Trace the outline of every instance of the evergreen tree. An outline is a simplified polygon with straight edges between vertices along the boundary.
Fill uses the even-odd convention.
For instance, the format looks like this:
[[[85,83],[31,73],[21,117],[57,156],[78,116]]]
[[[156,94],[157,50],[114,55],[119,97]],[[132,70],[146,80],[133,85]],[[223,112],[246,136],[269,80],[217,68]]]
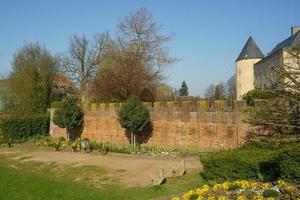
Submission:
[[[76,135],[77,136],[79,131],[82,130],[83,122],[83,112],[79,104],[78,100],[72,97],[66,97],[65,99],[58,104],[58,108],[55,110],[53,120],[54,124],[55,124],[61,128],[66,128],[67,130],[67,139],[74,139]]]
[[[181,97],[182,96],[188,96],[189,92],[188,91],[187,83],[186,85],[185,81],[183,81],[181,87],[179,91]]]
[[[118,119],[122,127],[129,131],[131,135],[131,142],[135,150],[136,144],[136,136],[142,133],[146,128],[149,124],[151,119],[149,111],[142,101],[140,101],[139,97],[135,96],[136,95],[131,95],[127,100],[121,107],[118,113]]]

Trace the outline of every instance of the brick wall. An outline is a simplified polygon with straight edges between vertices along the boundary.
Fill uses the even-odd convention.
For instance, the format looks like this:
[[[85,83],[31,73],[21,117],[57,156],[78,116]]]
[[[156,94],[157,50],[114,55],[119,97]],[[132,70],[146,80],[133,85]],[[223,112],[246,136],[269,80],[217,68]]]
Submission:
[[[207,101],[192,102],[186,101],[181,103],[171,102],[156,102],[152,105],[151,103],[145,103],[151,112],[152,126],[143,135],[139,137],[140,142],[150,146],[157,145],[172,148],[185,149],[212,150],[234,148],[239,147],[242,143],[249,126],[242,121],[245,117],[241,110],[245,108],[245,102],[241,101],[236,101],[233,107],[227,107],[223,101],[216,101],[210,107]],[[109,142],[116,144],[129,144],[129,138],[125,131],[120,125],[118,121],[116,112],[121,104],[114,103],[108,104],[86,104],[84,107],[84,128],[81,134],[82,138],[87,138],[98,141]],[[51,122],[50,130],[50,134],[54,137],[66,136],[66,129],[61,129]],[[53,117],[53,110],[51,110],[52,115]]]

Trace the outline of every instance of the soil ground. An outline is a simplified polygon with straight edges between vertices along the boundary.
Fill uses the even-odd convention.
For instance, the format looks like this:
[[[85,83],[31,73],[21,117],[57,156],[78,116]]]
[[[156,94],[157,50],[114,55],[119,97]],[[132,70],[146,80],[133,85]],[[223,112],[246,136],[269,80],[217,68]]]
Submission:
[[[99,153],[88,153],[65,151],[55,152],[48,148],[34,148],[23,146],[19,148],[0,148],[0,155],[6,155],[10,157],[10,159],[22,160],[22,162],[41,162],[47,164],[54,164],[59,167],[69,166],[76,167],[91,166],[98,167],[104,170],[111,179],[118,179],[120,184],[127,187],[136,186],[142,187],[151,185],[151,178],[163,168],[166,178],[173,178],[172,170],[179,167],[182,160],[185,160],[187,172],[189,174],[198,173],[201,169],[201,165],[198,157],[172,158],[168,156],[160,157],[162,156],[143,156],[132,154],[123,154],[109,153],[106,155],[102,155]]]

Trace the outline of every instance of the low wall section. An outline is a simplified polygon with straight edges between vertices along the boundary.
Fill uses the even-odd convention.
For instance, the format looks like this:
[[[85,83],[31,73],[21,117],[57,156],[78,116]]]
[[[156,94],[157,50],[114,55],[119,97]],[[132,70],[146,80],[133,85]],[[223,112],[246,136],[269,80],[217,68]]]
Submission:
[[[246,108],[245,101],[235,101],[233,107],[227,107],[224,101],[215,101],[213,106],[209,106],[207,101],[190,102],[188,101],[179,103],[175,102],[165,102],[145,103],[151,112],[152,126],[152,130],[150,129],[140,137],[140,142],[150,146],[162,146],[171,148],[186,149],[209,150],[216,150],[240,147],[249,128],[243,121],[245,117],[241,111]],[[112,103],[106,104],[103,103],[99,104],[88,104],[84,105],[84,128],[80,137],[103,142],[110,142],[116,144],[128,144],[129,140],[124,129],[120,125],[117,119],[117,111],[122,104],[116,103]],[[50,133],[53,137],[66,137],[66,130],[58,127],[51,122]],[[54,110],[51,110],[51,119],[53,116]]]

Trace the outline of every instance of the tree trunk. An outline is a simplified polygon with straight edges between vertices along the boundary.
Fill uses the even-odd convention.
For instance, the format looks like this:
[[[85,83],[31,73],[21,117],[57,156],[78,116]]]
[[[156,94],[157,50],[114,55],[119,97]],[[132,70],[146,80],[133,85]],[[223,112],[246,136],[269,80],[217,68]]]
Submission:
[[[134,134],[133,138],[134,136],[134,149],[136,152],[136,134]]]
[[[133,134],[134,133],[130,132],[131,136],[131,140],[130,141],[133,149],[134,147]]]
[[[70,134],[68,130],[67,131],[67,142],[69,142],[70,136]]]

